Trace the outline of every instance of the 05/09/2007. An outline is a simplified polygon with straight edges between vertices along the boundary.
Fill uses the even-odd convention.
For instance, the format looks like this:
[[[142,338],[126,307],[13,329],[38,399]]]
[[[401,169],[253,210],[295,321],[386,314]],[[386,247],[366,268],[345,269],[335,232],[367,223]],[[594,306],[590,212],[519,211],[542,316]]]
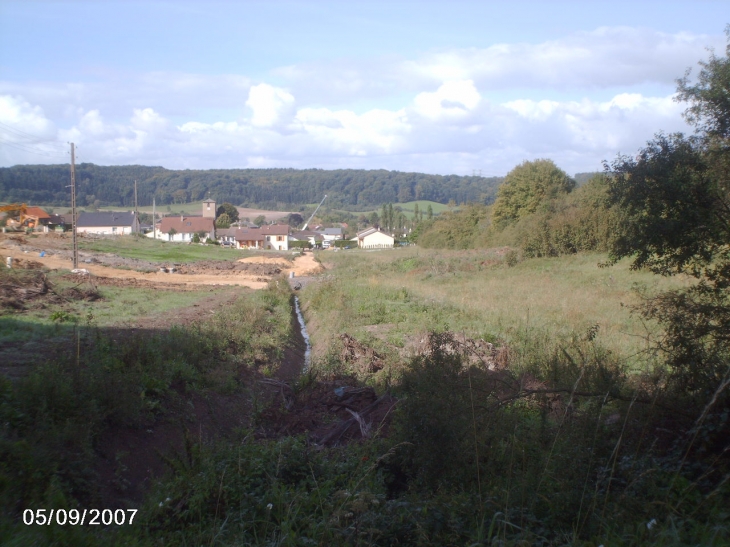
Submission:
[[[132,524],[138,510],[136,509],[102,509],[79,510],[75,509],[68,510],[62,509],[36,509],[35,511],[31,509],[27,509],[23,511],[23,522],[27,525],[51,525],[54,521],[54,517],[56,525],[82,525],[117,525]]]

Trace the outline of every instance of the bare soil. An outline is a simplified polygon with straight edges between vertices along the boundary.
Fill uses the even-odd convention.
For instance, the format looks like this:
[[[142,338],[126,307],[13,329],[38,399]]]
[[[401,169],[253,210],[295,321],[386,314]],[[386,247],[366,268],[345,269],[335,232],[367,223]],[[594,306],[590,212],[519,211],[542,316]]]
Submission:
[[[312,275],[322,270],[321,265],[315,261],[312,253],[305,253],[295,258],[293,262],[280,257],[251,257],[237,261],[213,260],[179,265],[173,273],[169,273],[167,262],[155,262],[121,257],[107,253],[79,252],[79,268],[87,271],[97,278],[130,279],[158,284],[194,286],[203,285],[237,285],[257,289],[263,289],[272,278],[283,273],[288,276],[292,272],[297,276]],[[69,240],[56,234],[43,234],[36,238],[29,239],[21,235],[0,234],[0,255],[4,259],[10,256],[18,267],[43,267],[53,270],[72,269],[72,252],[68,250]]]

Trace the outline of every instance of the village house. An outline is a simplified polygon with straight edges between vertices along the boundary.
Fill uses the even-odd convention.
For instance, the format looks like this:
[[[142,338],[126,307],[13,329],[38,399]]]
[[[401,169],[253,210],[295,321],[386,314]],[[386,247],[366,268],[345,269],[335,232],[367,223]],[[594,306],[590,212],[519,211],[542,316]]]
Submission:
[[[77,233],[97,234],[108,235],[127,235],[139,232],[139,225],[138,220],[134,212],[81,212],[76,221],[76,229]]]
[[[344,237],[344,229],[341,227],[337,227],[333,228],[326,228],[319,232],[322,236],[324,241],[329,241],[331,242],[337,240],[342,240]]]
[[[265,225],[261,227],[230,228],[225,230],[219,230],[218,235],[220,241],[222,242],[234,244],[236,248],[243,249],[289,250],[288,240],[289,240],[289,225]]]
[[[317,245],[321,244],[324,238],[319,232],[307,230],[294,232],[290,236],[291,241],[307,241],[313,247]]]
[[[199,216],[180,216],[163,217],[156,229],[146,236],[165,241],[178,242],[192,242],[196,233],[201,241],[205,241],[209,238],[214,240],[216,236],[214,222],[214,218]]]
[[[358,247],[366,249],[385,248],[390,248],[394,247],[394,238],[376,228],[372,227],[358,232],[353,241],[357,240]]]

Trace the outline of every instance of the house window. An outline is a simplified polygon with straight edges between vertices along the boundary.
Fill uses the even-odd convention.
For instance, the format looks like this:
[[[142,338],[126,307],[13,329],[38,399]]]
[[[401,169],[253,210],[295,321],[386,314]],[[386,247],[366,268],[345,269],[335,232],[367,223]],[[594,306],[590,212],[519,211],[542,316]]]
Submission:
[[[117,227],[112,227],[112,233],[116,233],[117,231]]]
[[[282,236],[277,236],[277,241],[284,241],[284,237]]]

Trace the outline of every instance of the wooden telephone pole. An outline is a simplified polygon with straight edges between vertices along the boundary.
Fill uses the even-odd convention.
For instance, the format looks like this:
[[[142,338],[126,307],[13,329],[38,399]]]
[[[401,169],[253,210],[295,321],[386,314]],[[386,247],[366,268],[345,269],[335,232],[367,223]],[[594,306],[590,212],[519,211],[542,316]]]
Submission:
[[[75,175],[75,152],[74,143],[70,143],[71,159],[71,190],[72,212],[72,230],[73,252],[73,269],[78,269],[78,253],[77,230],[76,198]]]
[[[135,214],[135,218],[137,221],[137,228],[134,233],[139,233],[139,216],[138,212],[137,191],[137,180],[135,180],[134,183],[134,198]]]

